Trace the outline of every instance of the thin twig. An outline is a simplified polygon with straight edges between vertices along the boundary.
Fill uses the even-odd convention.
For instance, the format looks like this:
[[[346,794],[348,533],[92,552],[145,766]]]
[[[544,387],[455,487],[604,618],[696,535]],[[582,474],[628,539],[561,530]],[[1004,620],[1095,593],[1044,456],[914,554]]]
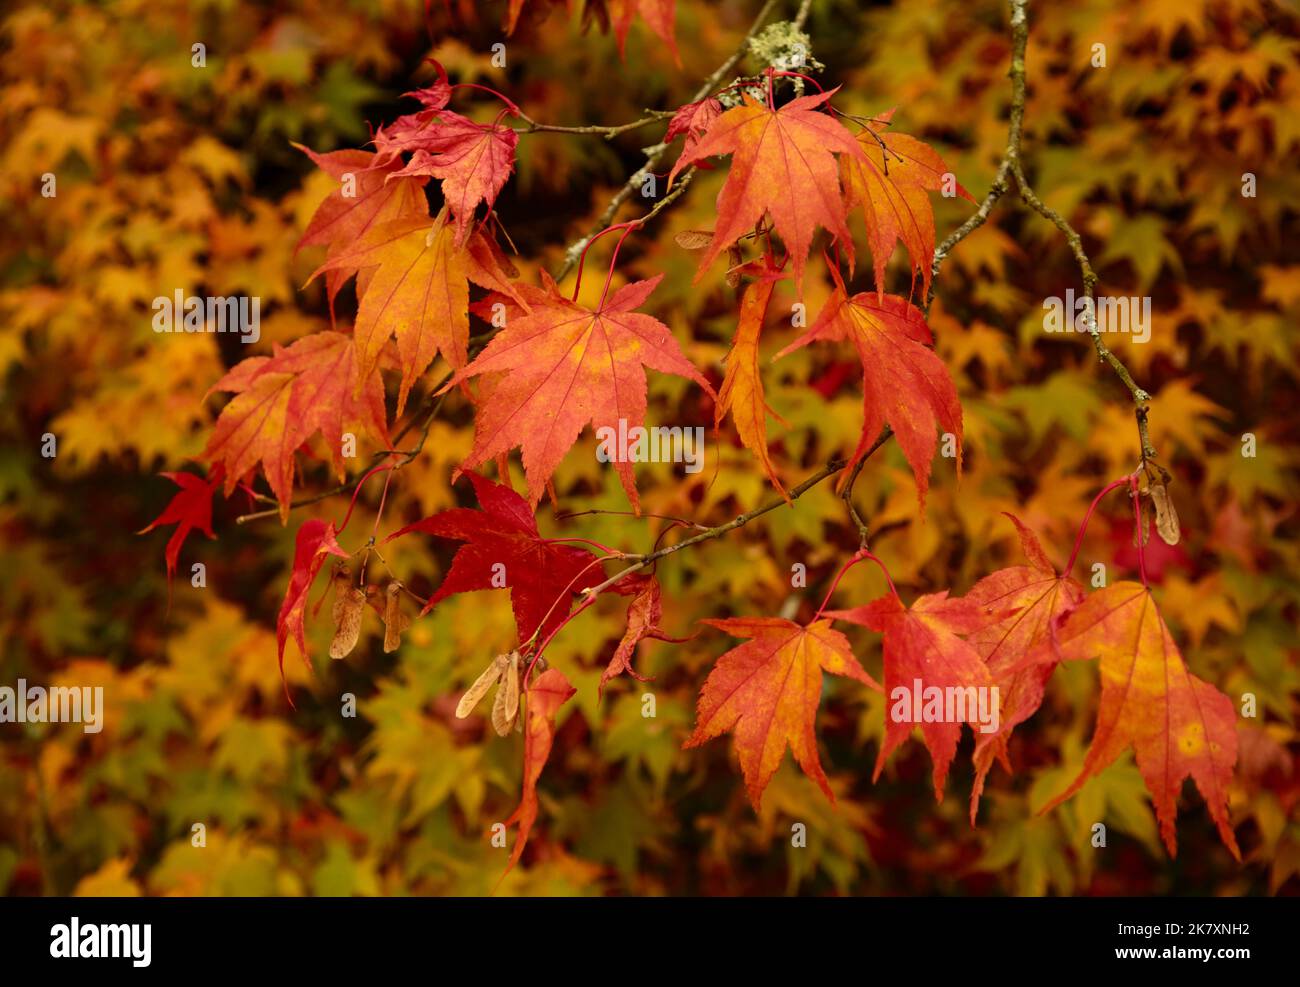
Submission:
[[[887,442],[894,434],[892,428],[887,425],[864,455],[855,464],[847,479],[841,494],[852,522],[858,531],[860,548],[864,549],[868,546],[869,526],[858,512],[852,500],[853,487],[864,466],[873,453]]]
[[[924,309],[928,313],[935,294],[938,270],[954,246],[986,221],[994,205],[1010,188],[1009,178],[1014,178],[1018,195],[1023,202],[1050,222],[1063,234],[1080,270],[1086,302],[1087,327],[1099,358],[1108,364],[1128,390],[1134,402],[1142,464],[1156,458],[1157,453],[1150,440],[1148,422],[1150,394],[1138,385],[1125,365],[1104,343],[1096,320],[1095,287],[1098,279],[1091,265],[1079,234],[1064,217],[1043,202],[1033,190],[1024,173],[1021,157],[1021,148],[1026,100],[1026,53],[1029,30],[1027,12],[1028,0],[1009,0],[1012,53],[1009,71],[1012,95],[1007,144],[991,188],[977,212],[936,248],[931,270],[931,280]]]
[[[673,115],[673,111],[653,110],[647,112],[646,116],[638,120],[625,124],[613,126],[590,125],[582,126],[572,126],[554,125],[539,123],[521,111],[518,116],[527,126],[515,128],[516,132],[523,134],[543,132],[580,135],[601,135],[608,141],[621,134],[635,130]]]
[[[644,149],[645,161],[628,179],[608,203],[587,234],[570,244],[566,249],[564,259],[554,276],[557,282],[562,281],[575,267],[582,252],[592,237],[609,226],[618,211],[642,185],[646,177],[657,171],[664,159],[668,146],[665,142],[660,142]],[[778,0],[766,0],[737,49],[709,76],[689,102],[698,102],[711,94],[742,59],[747,52],[751,39],[755,37],[772,11],[777,6]],[[807,18],[808,0],[805,0],[797,17]],[[651,215],[659,209],[662,202],[652,210]]]
[[[780,507],[785,506],[827,478],[843,470],[847,463],[842,459],[837,458],[832,460],[789,492],[789,501],[783,498],[775,498],[763,506],[741,514],[727,522],[705,530],[685,540],[644,555],[628,567],[598,585],[582,590],[589,598],[596,596],[625,577],[667,556],[700,543],[714,539]],[[628,559],[637,559],[636,555],[628,554]],[[870,456],[870,451],[863,458]]]

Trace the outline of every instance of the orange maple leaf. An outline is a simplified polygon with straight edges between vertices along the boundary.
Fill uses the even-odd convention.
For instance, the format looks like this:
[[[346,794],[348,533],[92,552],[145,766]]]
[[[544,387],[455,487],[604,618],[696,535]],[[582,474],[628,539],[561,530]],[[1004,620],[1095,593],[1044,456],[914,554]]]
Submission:
[[[295,469],[294,452],[318,430],[327,445],[336,474],[342,482],[346,475],[342,449],[343,430],[357,426],[385,449],[389,444],[382,380],[373,374],[359,395],[352,388],[356,358],[353,336],[326,330],[303,338],[286,348],[276,345],[272,356],[245,358],[211,388],[237,394],[220,413],[201,459],[225,466],[225,495],[232,493],[239,480],[260,462],[270,488],[279,503],[282,520],[287,519]]]
[[[696,281],[719,254],[752,229],[765,212],[769,214],[793,261],[794,274],[800,293],[806,260],[816,228],[823,227],[842,242],[850,240],[845,221],[847,212],[835,156],[866,158],[861,145],[836,118],[817,109],[838,90],[797,98],[775,110],[746,97],[743,104],[720,115],[693,147],[685,149],[669,174],[669,187],[679,171],[693,162],[715,155],[732,154],[728,178],[717,200],[717,223],[712,241],[706,249]]]
[[[696,728],[683,749],[694,747],[731,730],[750,800],[757,811],[764,791],[783,758],[788,744],[802,770],[815,781],[833,804],[835,799],[819,760],[814,724],[821,696],[823,671],[852,678],[878,690],[880,686],[860,666],[843,634],[833,629],[829,620],[816,620],[807,627],[782,618],[732,618],[701,621],[748,641],[721,655],[698,696]]]
[[[376,225],[414,215],[427,216],[428,210],[422,188],[427,178],[404,178],[393,181],[389,180],[402,165],[400,158],[377,163],[378,154],[359,150],[342,150],[321,154],[295,143],[318,167],[340,182],[340,187],[329,194],[316,209],[296,249],[320,245],[328,247],[327,257],[334,258],[342,248],[349,247]],[[348,277],[359,272],[341,265],[331,269],[326,276],[327,293],[331,304]],[[364,275],[359,279],[358,293],[363,293],[366,279]]]
[[[932,205],[928,193],[943,188],[944,176],[952,174],[938,153],[921,141],[908,135],[888,131],[885,126],[894,113],[890,110],[876,118],[877,122],[857,137],[865,152],[862,156],[845,156],[841,158],[846,205],[850,211],[859,205],[862,209],[878,292],[883,292],[885,266],[900,239],[908,253],[913,274],[921,273],[923,294],[929,288],[935,243],[935,225]],[[974,203],[974,197],[952,178],[952,192]]]
[[[932,335],[920,310],[899,296],[860,293],[850,297],[836,274],[837,286],[812,327],[778,354],[778,358],[815,340],[850,340],[857,349],[863,367],[864,415],[862,435],[851,460],[858,461],[888,422],[914,474],[923,511],[939,427],[956,436],[956,471],[961,472],[962,412],[954,384],[943,361],[931,350]]]
[[[779,418],[767,405],[758,366],[758,344],[770,300],[777,280],[784,275],[769,267],[761,270],[758,279],[747,286],[742,297],[737,329],[725,366],[725,375],[715,413],[715,427],[729,411],[742,443],[755,454],[764,471],[781,495],[789,502],[789,497],[781,482],[770,456],[766,436],[766,416],[770,413]]]
[[[1088,779],[1112,763],[1127,747],[1133,747],[1138,767],[1153,798],[1163,840],[1175,857],[1177,800],[1184,780],[1190,775],[1203,796],[1223,842],[1237,860],[1242,859],[1228,815],[1228,791],[1237,757],[1236,713],[1231,698],[1190,673],[1146,586],[1125,581],[1093,593],[1067,618],[1057,634],[1062,658],[1073,660],[1100,658],[1101,697],[1094,737],[1076,781],[1043,808],[1044,813],[1077,792]]]
[[[505,821],[506,826],[518,823],[519,829],[517,838],[502,879],[519,861],[539,812],[537,784],[550,753],[555,733],[555,718],[559,709],[576,691],[558,669],[550,668],[536,678],[526,692],[526,721],[523,786],[520,804]]]
[[[957,635],[973,632],[988,624],[991,618],[978,606],[966,598],[949,598],[947,591],[920,596],[909,609],[892,593],[865,605],[847,610],[825,611],[825,616],[865,626],[883,634],[884,688],[890,704],[883,741],[872,778],[878,778],[889,755],[919,726],[933,763],[932,778],[937,801],[942,801],[947,772],[959,742],[962,723],[969,723],[978,734],[980,727],[976,701],[971,701],[969,688],[990,689],[994,684],[986,664],[973,647]],[[930,717],[920,703],[933,688],[945,695],[949,689],[962,690],[963,708],[953,716]]]
[[[543,290],[520,284],[519,292],[532,311],[509,316],[507,323],[471,364],[458,371],[446,388],[482,374],[504,373],[480,403],[476,417],[474,445],[468,458],[458,467],[458,475],[518,446],[522,451],[531,504],[535,507],[559,463],[587,424],[618,430],[622,420],[627,431],[643,426],[646,409],[646,367],[692,379],[716,400],[712,386],[684,356],[667,326],[651,316],[635,312],[664,276],[625,285],[594,310],[562,296],[552,279],[543,271]],[[632,464],[619,457],[614,464],[634,509],[640,511]]]
[[[282,682],[284,678],[283,663],[285,646],[290,635],[294,637],[301,657],[309,672],[312,671],[305,639],[305,611],[311,586],[329,554],[347,559],[350,555],[338,544],[334,524],[320,519],[309,519],[301,525],[296,535],[293,567],[289,584],[277,618],[277,640],[279,665]],[[288,687],[285,681],[285,693],[288,698]]]
[[[401,416],[411,386],[440,352],[453,368],[463,368],[468,358],[469,318],[469,281],[504,294],[527,307],[515,290],[503,261],[485,235],[476,230],[464,246],[458,246],[445,208],[434,221],[425,216],[406,217],[371,228],[351,246],[341,249],[311,276],[339,268],[346,271],[374,268],[362,294],[355,327],[358,355],[355,371],[355,389],[359,392],[374,375],[384,344],[395,335],[402,373],[396,415]]]
[[[970,818],[974,825],[985,781],[996,757],[1010,773],[1011,769],[1006,748],[1013,729],[1034,714],[1041,704],[1047,680],[1055,669],[1059,655],[1055,633],[1060,623],[1086,596],[1078,581],[1057,572],[1044,553],[1035,534],[1011,514],[1006,514],[1016,527],[1029,565],[1006,567],[979,580],[964,597],[987,612],[1008,611],[1008,616],[969,635],[966,640],[985,661],[999,691],[1000,711],[997,730],[991,733],[977,731],[973,756],[975,776],[970,805]]]

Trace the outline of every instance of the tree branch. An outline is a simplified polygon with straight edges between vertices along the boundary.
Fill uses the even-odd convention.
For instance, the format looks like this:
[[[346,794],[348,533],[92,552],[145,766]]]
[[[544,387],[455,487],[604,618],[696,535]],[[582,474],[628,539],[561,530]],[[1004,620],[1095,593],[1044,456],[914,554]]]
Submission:
[[[566,248],[564,260],[553,276],[559,283],[572,271],[591,238],[610,225],[621,206],[641,187],[646,176],[655,172],[664,160],[668,145],[662,141],[644,149],[645,161],[627,180],[607,204],[597,220],[585,235],[572,243]],[[766,0],[737,49],[709,76],[689,102],[698,102],[712,93],[745,55],[751,39],[756,36],[773,9],[777,6],[778,0]],[[797,17],[806,18],[809,0],[804,0]],[[658,203],[651,215],[659,209]]]
[[[1024,173],[1021,158],[1021,148],[1026,100],[1026,53],[1029,29],[1027,13],[1028,0],[1009,0],[1012,53],[1009,74],[1013,90],[1006,148],[989,192],[974,215],[942,242],[935,252],[931,272],[931,280],[924,308],[927,316],[934,297],[939,269],[953,247],[985,222],[997,201],[1009,190],[1009,178],[1014,178],[1018,195],[1023,202],[1050,222],[1063,234],[1080,270],[1087,306],[1085,316],[1088,330],[1099,358],[1108,364],[1128,390],[1134,402],[1142,463],[1158,456],[1149,436],[1148,417],[1150,394],[1138,385],[1125,365],[1104,343],[1096,320],[1095,287],[1098,279],[1092,268],[1080,236],[1064,217],[1043,202],[1033,190]]]
[[[596,596],[625,577],[667,556],[694,545],[717,538],[726,533],[740,527],[761,516],[787,504],[786,499],[777,497],[758,508],[741,514],[727,522],[705,530],[685,540],[639,557],[629,554],[625,557],[638,560],[631,565],[598,585],[582,590],[590,598]],[[827,478],[844,469],[846,461],[836,458],[831,460],[817,472],[789,491],[789,500],[794,501]],[[869,452],[863,457],[864,461],[869,456]]]
[[[582,135],[600,135],[610,140],[619,135],[645,126],[673,115],[673,111],[648,111],[646,116],[638,120],[625,124],[613,126],[590,125],[584,126],[559,126],[539,123],[521,111],[519,116],[528,126],[513,128],[518,133],[523,134],[543,132]]]

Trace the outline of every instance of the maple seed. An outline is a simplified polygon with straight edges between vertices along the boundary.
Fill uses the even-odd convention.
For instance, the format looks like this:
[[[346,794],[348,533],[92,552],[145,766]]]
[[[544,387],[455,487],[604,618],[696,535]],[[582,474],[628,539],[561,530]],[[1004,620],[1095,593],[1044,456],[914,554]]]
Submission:
[[[1155,521],[1158,534],[1170,546],[1176,545],[1180,539],[1180,525],[1178,516],[1168,492],[1166,485],[1162,483],[1153,483],[1150,488],[1150,494],[1155,513]]]
[[[336,601],[335,606],[350,583],[351,573],[349,565],[345,562],[336,562],[332,569],[331,576],[331,588]]]
[[[346,657],[354,648],[358,642],[365,601],[365,591],[356,587],[350,587],[336,595],[332,613],[335,630],[335,634],[329,650],[330,657],[337,660]],[[341,588],[336,581],[336,589]]]
[[[494,684],[498,686],[492,713],[493,725],[499,735],[506,736],[517,720],[519,705],[519,653],[515,652],[496,656],[460,699],[456,711],[456,717],[463,719],[470,715]]]
[[[411,625],[411,618],[401,610],[400,601],[403,585],[400,581],[395,580],[388,583],[385,592],[385,602],[383,617],[385,627],[384,648],[385,653],[390,653],[400,648],[401,634]]]
[[[1135,523],[1131,539],[1131,543],[1135,548],[1140,547],[1144,547],[1150,542],[1150,537],[1151,519],[1149,513],[1143,512],[1140,526]]]
[[[508,657],[495,698],[491,717],[493,726],[499,736],[507,736],[518,720],[519,704],[519,664],[520,658],[518,652],[512,652]]]
[[[742,279],[743,254],[737,246],[728,247],[728,268],[725,275],[725,281],[729,288],[735,289],[739,287]]]
[[[456,718],[467,718],[493,685],[499,680],[508,662],[509,655],[497,655],[465,693],[458,704],[456,711]]]
[[[674,239],[677,245],[687,250],[694,250],[705,249],[711,244],[713,237],[712,231],[690,230],[683,230],[674,235]]]

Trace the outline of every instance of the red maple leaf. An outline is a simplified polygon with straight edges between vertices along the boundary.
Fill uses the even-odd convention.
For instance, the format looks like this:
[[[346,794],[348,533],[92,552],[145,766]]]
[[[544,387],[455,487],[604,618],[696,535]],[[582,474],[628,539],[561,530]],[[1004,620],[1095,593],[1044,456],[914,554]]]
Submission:
[[[521,857],[539,812],[537,785],[542,771],[550,754],[555,734],[555,720],[558,710],[576,691],[558,669],[550,668],[538,676],[526,692],[526,719],[523,785],[520,804],[505,821],[506,826],[518,823],[519,830],[515,845],[502,878],[512,869]]]
[[[812,327],[778,354],[778,358],[815,340],[852,342],[858,352],[863,371],[864,409],[863,431],[852,458],[856,463],[889,423],[914,474],[923,510],[939,427],[956,437],[956,467],[961,472],[962,411],[955,387],[944,363],[931,349],[932,335],[920,310],[899,296],[862,293],[850,297],[833,268],[837,286]]]
[[[645,682],[653,679],[638,674],[632,666],[632,660],[637,646],[642,640],[653,639],[680,644],[689,639],[671,637],[664,633],[660,625],[663,613],[660,585],[652,575],[644,578],[632,577],[622,580],[611,588],[623,594],[635,594],[628,608],[625,632],[601,676],[599,689],[602,694],[607,682],[625,672],[638,681]]]
[[[691,152],[713,123],[724,112],[720,101],[711,96],[698,101],[685,104],[678,108],[670,120],[664,138],[664,143],[670,143],[678,136],[685,135],[683,155]],[[708,168],[707,162],[697,161],[697,166]]]
[[[538,630],[543,637],[554,631],[570,612],[575,592],[603,581],[605,574],[590,551],[568,544],[558,544],[540,536],[531,506],[510,488],[472,472],[468,475],[482,509],[452,508],[409,525],[390,535],[385,542],[415,531],[463,542],[438,590],[430,597],[421,614],[453,594],[508,587],[520,642],[527,642]]]
[[[311,586],[329,554],[347,559],[350,555],[338,544],[333,523],[318,519],[310,519],[302,524],[296,535],[293,567],[288,587],[277,618],[277,640],[279,665],[282,681],[284,677],[283,662],[285,645],[291,634],[295,640],[301,657],[308,670],[312,671],[305,639],[305,611]]]
[[[1035,713],[1042,702],[1045,686],[1056,666],[1059,655],[1055,633],[1061,622],[1085,597],[1083,587],[1066,574],[1058,574],[1046,556],[1035,534],[1014,516],[1006,514],[1016,527],[1028,565],[1004,568],[983,578],[964,597],[989,613],[1008,612],[1005,617],[968,635],[967,642],[983,657],[999,690],[1000,710],[998,729],[990,734],[977,730],[974,753],[975,779],[971,795],[970,816],[974,825],[986,777],[996,757],[1010,773],[1007,746],[1012,730]]]
[[[825,616],[865,626],[883,634],[884,690],[889,704],[884,737],[872,779],[878,778],[889,755],[919,726],[933,763],[932,779],[937,801],[942,801],[947,772],[957,748],[963,722],[979,732],[977,702],[968,702],[967,686],[988,690],[994,683],[983,658],[959,635],[977,631],[991,622],[983,609],[965,598],[949,598],[947,592],[920,596],[909,609],[892,593],[865,605],[848,610],[826,611]],[[944,696],[949,688],[962,690],[963,708],[951,710],[956,715],[933,718],[916,702],[928,698],[927,690],[937,689]]]
[[[380,158],[400,167],[400,153],[409,150],[412,142],[417,142],[450,101],[453,91],[443,67],[436,59],[425,59],[434,66],[438,77],[431,86],[404,93],[404,97],[417,99],[424,107],[416,112],[399,116],[389,124],[376,129],[372,141],[378,150]]]
[[[177,524],[168,540],[165,551],[169,598],[180,550],[191,531],[197,528],[205,533],[209,539],[216,538],[212,529],[212,498],[223,481],[224,467],[219,463],[207,478],[186,472],[163,472],[159,474],[173,482],[180,488],[158,517],[137,534],[144,534],[161,525]]]
[[[497,124],[479,124],[454,112],[442,110],[437,115],[437,119],[422,130],[390,145],[413,153],[410,162],[390,178],[433,176],[441,180],[443,196],[456,220],[456,243],[464,244],[477,206],[483,202],[490,210],[513,170],[519,134],[511,127]]]

